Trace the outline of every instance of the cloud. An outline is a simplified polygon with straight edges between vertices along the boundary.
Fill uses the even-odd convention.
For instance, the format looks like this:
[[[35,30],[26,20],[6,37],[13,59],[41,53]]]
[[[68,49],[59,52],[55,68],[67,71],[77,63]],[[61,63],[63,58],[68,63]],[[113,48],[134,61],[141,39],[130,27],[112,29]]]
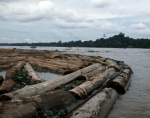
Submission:
[[[30,4],[26,6],[27,5],[21,4],[16,3],[18,4],[16,4],[12,3],[4,5],[6,6],[0,5],[0,10],[4,12],[1,12],[0,14],[0,18],[6,20],[8,20],[13,21],[11,20],[18,21],[26,21],[39,20],[49,18],[51,17],[51,10],[52,12],[54,8],[54,4],[52,2],[48,1],[42,1],[37,4]]]
[[[25,41],[29,42],[33,41],[29,38],[24,39]]]
[[[136,23],[138,24],[134,23],[133,24],[132,23],[130,27],[137,30],[142,30],[147,28],[145,24],[141,23]]]
[[[0,11],[4,11],[0,13],[0,20],[16,21],[21,22],[28,22],[44,20],[55,21],[55,19],[62,19],[66,21],[67,22],[78,22],[82,20],[84,18],[80,16],[74,11],[69,9],[63,9],[58,7],[52,2],[48,0],[44,0],[46,1],[41,1],[36,4],[31,4],[31,3],[26,6],[27,5],[16,3],[12,3],[4,5],[0,5]]]
[[[104,33],[110,36],[117,34],[121,32],[133,37],[149,37],[150,39],[149,33],[150,35],[149,14],[150,16],[149,7],[150,1],[148,0],[141,1],[141,0],[98,0],[66,0],[65,2],[61,0],[0,0],[0,16],[0,38],[1,36],[0,42],[23,42],[27,41],[34,42],[40,42],[43,40],[49,42],[63,40],[61,41],[80,40],[90,40],[102,37]],[[15,39],[17,40],[10,40]]]
[[[103,8],[114,4],[117,0],[91,0],[92,3],[95,7],[99,8]]]
[[[129,30],[127,31],[131,34],[137,35],[140,36],[145,36],[150,37],[150,28],[145,25],[146,24],[140,23],[135,23],[131,24],[128,28]]]

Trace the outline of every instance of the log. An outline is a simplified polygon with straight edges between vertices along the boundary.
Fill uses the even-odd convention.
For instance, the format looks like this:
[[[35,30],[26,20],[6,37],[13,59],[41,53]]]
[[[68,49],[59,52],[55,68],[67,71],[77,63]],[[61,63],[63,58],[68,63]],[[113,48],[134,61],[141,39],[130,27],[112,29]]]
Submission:
[[[99,73],[103,72],[106,68],[103,66],[99,66],[101,67],[94,69],[96,70],[93,70],[90,72],[84,75],[77,77],[77,79],[83,79],[90,80],[90,78],[91,78]]]
[[[14,79],[13,81],[10,77],[9,79],[7,78],[11,76],[12,72],[16,71],[14,70],[19,70],[24,66],[25,62],[24,61],[20,61],[22,62],[19,62],[16,64],[6,72],[5,79],[2,84],[0,88],[0,94],[3,94],[11,91],[12,88],[15,84]]]
[[[120,70],[120,69],[116,62],[112,61],[114,60],[107,59],[106,62],[108,66],[108,68],[115,68],[116,70]]]
[[[45,82],[40,83],[35,85],[26,86],[23,88],[16,91],[11,92],[0,96],[0,102],[2,98],[6,97],[12,99],[17,98],[15,99],[20,98],[20,99],[23,98],[30,97],[32,96],[39,95],[45,92],[53,90],[57,87],[61,85],[65,84],[77,78],[78,76],[83,75],[89,72],[94,69],[98,68],[101,65],[98,63],[96,63],[92,65],[84,68],[82,69],[67,75],[57,78],[58,79],[49,80]]]
[[[47,64],[49,64],[54,67],[55,65],[55,67],[63,69],[72,71],[76,71],[80,69],[81,68],[82,68],[84,67],[73,64],[65,63],[53,60],[43,60],[31,58],[27,59],[31,62],[31,61],[34,62],[32,61],[39,63],[39,62]]]
[[[50,64],[48,64],[41,62],[33,61],[29,61],[30,64],[34,64],[40,67],[47,68],[51,71],[57,72],[58,73],[65,74],[69,72],[70,73],[73,71],[66,70],[58,67],[58,66]]]
[[[32,77],[32,80],[38,81],[42,81],[35,71],[33,70],[32,66],[28,63],[26,63],[24,67],[25,70],[28,71],[28,75]]]
[[[101,86],[107,79],[107,77],[111,72],[115,72],[115,69],[114,68],[110,68],[106,70],[102,73],[100,73],[95,76],[90,80],[92,81],[87,81],[82,84],[79,86],[78,86],[71,90],[68,91],[73,94],[76,98],[81,99],[85,98],[86,97],[97,88]]]
[[[56,58],[63,59],[65,57],[61,54],[55,53],[49,53],[51,54],[47,54],[46,56],[51,58],[52,59]]]
[[[38,112],[38,109],[42,111],[54,109],[59,110],[60,108],[64,108],[72,103],[76,102],[76,100],[70,93],[63,90],[58,90],[56,91],[48,92],[39,96],[33,98],[25,99],[25,100],[18,103],[19,102],[4,102],[2,106],[0,114],[0,118],[23,118],[36,117],[36,113]]]
[[[3,65],[8,64],[13,62],[17,62],[25,59],[25,57],[18,57],[16,58],[11,58],[8,60],[0,60],[0,65]]]
[[[19,61],[21,62],[18,62],[11,68],[6,72],[5,79],[8,77],[10,77],[12,73],[13,72],[17,70],[21,70],[23,67],[25,63],[24,61]]]
[[[126,90],[127,87],[126,87],[129,81],[129,79],[131,75],[131,70],[129,69],[125,69],[124,71],[111,82],[109,86],[110,87],[114,89],[120,94],[125,94]]]
[[[106,88],[104,89],[88,101],[82,106],[75,111],[73,113],[70,118],[105,118],[108,114],[112,107],[115,101],[116,100],[118,95],[115,90],[114,90],[110,88]]]

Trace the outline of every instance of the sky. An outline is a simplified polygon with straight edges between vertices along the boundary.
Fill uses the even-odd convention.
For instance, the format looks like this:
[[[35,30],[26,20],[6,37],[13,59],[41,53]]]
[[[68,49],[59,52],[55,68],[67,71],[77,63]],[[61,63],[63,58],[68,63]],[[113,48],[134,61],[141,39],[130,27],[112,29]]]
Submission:
[[[18,43],[26,42],[30,43],[39,42],[57,42],[61,40],[63,42],[74,41],[79,40],[83,41],[88,40],[95,40],[99,38],[102,38],[105,33],[107,38],[108,37],[119,34],[121,32],[130,37],[135,38],[150,38],[150,11],[149,7],[150,3],[150,0],[0,0],[0,43],[15,43],[20,42]]]

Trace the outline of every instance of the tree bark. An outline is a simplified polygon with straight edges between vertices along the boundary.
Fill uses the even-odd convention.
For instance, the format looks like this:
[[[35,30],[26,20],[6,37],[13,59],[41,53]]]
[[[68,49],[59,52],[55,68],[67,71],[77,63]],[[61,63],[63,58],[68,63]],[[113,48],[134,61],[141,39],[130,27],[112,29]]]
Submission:
[[[11,58],[8,60],[0,60],[0,65],[2,65],[9,64],[13,62],[17,62],[25,59],[25,57],[18,57],[16,58]]]
[[[116,100],[118,95],[115,90],[114,90],[110,88],[106,88],[104,89],[88,101],[82,106],[75,111],[73,113],[70,118],[105,118],[108,114],[112,107],[115,101]]]
[[[122,72],[124,73],[122,73],[118,76],[111,82],[109,87],[113,88],[114,89],[120,94],[124,94],[126,91],[126,89],[125,89],[131,75],[131,70],[130,69],[126,69]]]
[[[36,61],[29,61],[30,64],[34,64],[40,67],[47,68],[52,71],[57,72],[63,74],[64,74],[70,70],[64,69],[63,69],[55,65],[45,63]],[[71,70],[71,72],[72,72],[72,71]]]
[[[55,67],[67,70],[76,71],[80,69],[81,68],[83,67],[78,65],[73,64],[65,63],[51,59],[52,60],[44,60],[38,59],[30,58],[27,60],[32,61],[39,62],[47,64],[50,64],[51,66],[55,66]]]
[[[20,61],[22,62],[19,62],[11,68],[6,72],[5,78],[0,88],[0,94],[7,93],[5,92],[10,92],[15,83],[14,80],[13,81],[10,77],[9,79],[7,78],[11,76],[12,72],[16,71],[14,70],[19,70],[24,66],[25,62],[24,61]]]
[[[28,99],[23,99],[25,100],[18,103],[17,101],[15,102],[3,102],[3,103],[0,109],[1,110],[0,114],[0,118],[25,118],[34,117],[38,111],[39,108],[42,111],[54,109],[64,108],[68,105],[72,103],[76,102],[76,100],[70,93],[63,90],[58,90],[56,91],[48,92],[36,97]]]
[[[77,79],[83,79],[90,80],[90,78],[91,78],[99,73],[103,72],[106,68],[103,66],[99,66],[101,67],[94,69],[96,70],[93,70],[90,72],[84,75],[77,77]]]
[[[107,78],[108,75],[113,72],[115,73],[115,69],[114,68],[110,68],[106,70],[102,73],[100,73],[91,78],[91,81],[87,81],[80,85],[81,86],[76,87],[68,92],[72,93],[76,98],[82,99],[86,97],[88,96],[86,95],[88,95],[97,88],[101,86]]]
[[[28,63],[26,63],[24,67],[26,71],[27,70],[28,71],[28,75],[32,77],[32,79],[38,81],[43,81],[41,79],[33,69],[31,65]]]
[[[116,70],[120,70],[120,69],[116,62],[112,61],[114,60],[107,59],[106,62],[108,64],[108,68],[115,68]]]
[[[78,76],[83,75],[93,70],[94,69],[98,68],[101,65],[98,63],[96,63],[92,65],[84,68],[73,73],[57,78],[58,79],[49,80],[45,82],[40,83],[35,85],[26,86],[23,88],[16,91],[5,94],[0,96],[0,100],[4,97],[9,97],[10,99],[19,98],[31,97],[32,96],[39,95],[45,92],[53,90],[57,87],[61,85],[65,84],[77,78]]]

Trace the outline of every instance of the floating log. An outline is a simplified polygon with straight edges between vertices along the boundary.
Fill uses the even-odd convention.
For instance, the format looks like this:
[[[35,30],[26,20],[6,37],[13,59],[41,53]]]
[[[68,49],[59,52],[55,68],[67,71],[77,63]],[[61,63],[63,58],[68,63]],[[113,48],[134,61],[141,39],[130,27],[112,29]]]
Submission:
[[[0,88],[0,94],[7,93],[5,92],[10,92],[15,83],[14,80],[13,80],[10,78],[8,77],[11,77],[12,72],[16,71],[14,70],[19,70],[24,66],[25,62],[24,61],[20,61],[22,62],[19,62],[11,68],[6,72],[5,78]]]
[[[40,67],[47,68],[52,71],[63,74],[70,73],[74,71],[70,71],[66,69],[61,69],[64,67],[60,68],[60,67],[53,64],[52,66],[52,64],[48,64],[43,62],[31,61],[30,59],[29,63],[32,64],[34,64]]]
[[[106,80],[108,75],[113,72],[114,74],[115,70],[114,68],[110,68],[106,70],[102,73],[100,73],[95,76],[90,80],[92,81],[87,81],[82,84],[81,85],[74,88],[74,89],[68,91],[71,93],[77,98],[81,99],[86,97],[86,96],[97,88],[101,86],[105,81]]]
[[[114,89],[120,94],[124,94],[126,91],[126,90],[127,86],[126,88],[128,81],[129,83],[129,79],[131,75],[131,70],[129,69],[125,69],[122,73],[111,82],[109,86],[110,87]]]
[[[82,106],[75,111],[73,113],[70,118],[105,118],[108,114],[112,107],[118,95],[115,90],[114,90],[110,88],[106,88],[104,89],[99,93],[92,98],[88,101]]]
[[[2,65],[9,64],[13,62],[17,62],[25,59],[25,57],[18,57],[16,58],[10,58],[10,60],[0,60],[0,65]]]
[[[0,96],[0,102],[2,98],[6,97],[11,99],[18,98],[22,98],[29,97],[41,94],[45,92],[53,90],[57,87],[61,85],[65,84],[77,78],[78,76],[83,75],[93,70],[94,69],[98,68],[101,65],[98,63],[96,63],[92,65],[79,70],[70,74],[57,78],[58,79],[49,80],[45,82],[40,83],[35,85],[26,86],[23,88],[16,91],[11,92]]]
[[[33,70],[32,66],[28,63],[26,63],[24,67],[27,72],[28,70],[28,75],[32,77],[32,80],[41,81],[42,81],[35,71]]]
[[[43,60],[32,58],[27,59],[31,62],[32,61],[33,63],[33,61],[38,63],[41,62],[46,64],[50,64],[51,66],[55,66],[55,67],[67,70],[76,71],[84,67],[82,66],[81,66],[73,64],[66,63],[58,61],[53,60],[55,59],[49,60]]]
[[[112,61],[114,60],[107,59],[106,62],[108,66],[108,68],[115,68],[116,70],[120,70],[120,69],[116,62]]]
[[[101,67],[94,69],[96,70],[93,70],[90,72],[84,75],[77,77],[77,79],[83,79],[90,80],[90,78],[91,78],[99,73],[103,72],[106,68],[103,66],[99,66]]]
[[[70,93],[63,90],[58,90],[56,91],[48,92],[43,94],[39,96],[37,96],[33,98],[24,99],[24,101],[15,102],[11,101],[12,102],[6,101],[8,102],[3,102],[2,107],[0,109],[1,110],[0,114],[0,118],[24,118],[35,117],[37,112],[38,112],[38,109],[42,111],[48,110],[51,109],[55,109],[66,108],[64,107],[72,103],[76,102],[76,100]]]

